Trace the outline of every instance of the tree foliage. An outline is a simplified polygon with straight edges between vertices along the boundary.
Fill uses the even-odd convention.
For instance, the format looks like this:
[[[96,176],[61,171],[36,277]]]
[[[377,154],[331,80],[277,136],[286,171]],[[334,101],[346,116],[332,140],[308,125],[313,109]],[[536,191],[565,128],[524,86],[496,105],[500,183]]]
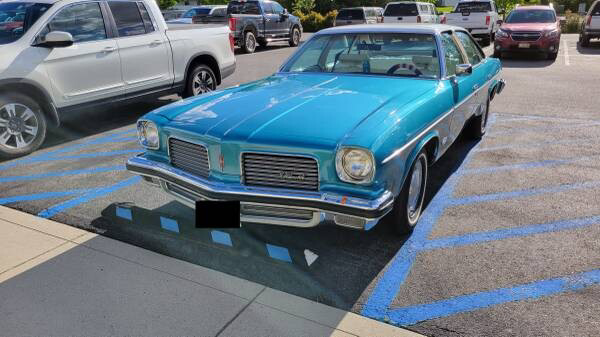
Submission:
[[[310,13],[315,7],[315,0],[296,0],[293,5],[293,11],[297,11],[303,13]]]
[[[176,0],[156,0],[159,7],[162,10],[168,9],[176,5],[179,2]]]

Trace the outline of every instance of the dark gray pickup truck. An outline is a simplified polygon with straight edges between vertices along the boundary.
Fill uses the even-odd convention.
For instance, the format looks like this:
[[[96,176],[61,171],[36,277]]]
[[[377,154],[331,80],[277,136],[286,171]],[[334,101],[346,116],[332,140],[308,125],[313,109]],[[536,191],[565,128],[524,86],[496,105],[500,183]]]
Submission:
[[[248,1],[233,0],[229,2],[227,9],[227,16],[220,18],[215,17],[200,19],[198,23],[214,23],[220,21],[228,24],[234,35],[235,44],[239,46],[247,53],[253,53],[258,45],[265,47],[269,42],[282,41],[288,41],[290,46],[297,46],[300,40],[303,29],[299,19],[291,14],[277,2],[273,1],[252,0]]]

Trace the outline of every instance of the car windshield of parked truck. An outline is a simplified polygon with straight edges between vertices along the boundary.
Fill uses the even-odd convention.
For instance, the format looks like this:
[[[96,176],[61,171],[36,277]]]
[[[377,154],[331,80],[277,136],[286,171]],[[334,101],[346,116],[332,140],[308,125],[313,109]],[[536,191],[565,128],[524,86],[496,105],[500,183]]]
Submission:
[[[433,35],[429,34],[397,33],[384,33],[380,34],[332,34],[317,36],[308,41],[304,47],[299,51],[282,70],[286,72],[343,73],[411,77],[438,78],[440,73],[436,41]]]
[[[504,22],[509,23],[551,23],[556,21],[556,19],[554,11],[548,10],[516,10],[511,12]]]
[[[194,16],[207,15],[210,13],[211,9],[212,8],[194,8],[196,9],[191,9],[186,12],[183,16],[183,18],[193,18]]]
[[[51,7],[51,4],[32,3],[20,2],[9,2],[5,3],[0,3],[0,44],[6,44],[14,42],[20,38],[39,18],[47,9]]]
[[[413,3],[398,3],[394,4],[388,4],[385,9],[384,16],[417,16],[418,12],[417,5]]]
[[[364,11],[361,9],[341,9],[337,16],[338,21],[339,20],[363,20],[364,18]]]
[[[461,2],[463,3],[459,3],[454,11],[455,12],[463,13],[464,12],[486,12],[491,11],[491,4],[488,2]]]
[[[230,1],[228,5],[228,11],[227,9],[228,14],[243,14],[260,15],[260,6],[258,1]]]

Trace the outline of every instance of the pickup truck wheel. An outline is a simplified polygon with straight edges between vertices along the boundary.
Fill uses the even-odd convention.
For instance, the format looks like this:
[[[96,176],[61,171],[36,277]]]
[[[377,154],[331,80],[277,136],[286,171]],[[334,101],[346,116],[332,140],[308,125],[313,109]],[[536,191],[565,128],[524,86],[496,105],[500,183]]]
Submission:
[[[489,109],[490,101],[488,95],[486,106],[485,104],[484,111],[478,116],[474,116],[470,121],[467,130],[468,134],[471,138],[476,140],[481,139],[487,130],[487,125],[489,114]]]
[[[18,93],[0,94],[0,157],[5,158],[12,158],[28,154],[34,151],[41,146],[46,136],[46,130],[47,126],[45,117],[39,104],[29,97]]]
[[[185,94],[185,97],[190,97],[195,96],[215,90],[217,85],[216,77],[210,67],[203,64],[199,64],[194,67],[191,71],[189,76],[188,76]]]
[[[583,35],[581,35],[580,38],[580,43],[581,47],[587,47],[589,46],[590,38],[588,38]]]
[[[257,43],[256,37],[252,31],[246,31],[244,35],[244,40],[242,44],[242,48],[244,52],[250,54],[255,52]]]
[[[417,156],[410,169],[403,186],[402,190],[395,202],[394,207],[390,213],[384,218],[387,223],[392,225],[397,234],[403,235],[411,233],[420,218],[426,189],[428,174],[428,163],[427,156],[425,151],[421,151]]]
[[[296,27],[294,27],[291,34],[289,44],[292,47],[298,46],[298,43],[299,45],[301,35],[300,34],[300,30]]]

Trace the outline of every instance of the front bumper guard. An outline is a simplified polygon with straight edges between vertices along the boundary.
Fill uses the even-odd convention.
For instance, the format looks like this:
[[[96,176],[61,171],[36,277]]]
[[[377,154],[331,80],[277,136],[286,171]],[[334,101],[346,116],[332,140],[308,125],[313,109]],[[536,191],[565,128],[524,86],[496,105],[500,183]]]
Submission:
[[[314,218],[309,223],[301,224],[295,221],[275,221],[265,218],[258,222],[304,227],[314,226],[327,219],[333,220],[338,225],[356,228],[359,226],[343,223],[344,216],[363,220],[362,229],[368,229],[393,208],[394,198],[391,192],[387,191],[378,198],[373,200],[346,196],[327,192],[317,192],[247,186],[239,184],[216,182],[195,176],[166,164],[148,159],[141,154],[128,160],[126,166],[127,170],[139,175],[150,178],[156,181],[168,192],[180,198],[190,206],[194,202],[180,193],[172,193],[176,190],[168,186],[174,186],[195,196],[199,199],[216,200],[239,201],[243,204],[256,205],[264,205],[312,210],[315,214]]]

